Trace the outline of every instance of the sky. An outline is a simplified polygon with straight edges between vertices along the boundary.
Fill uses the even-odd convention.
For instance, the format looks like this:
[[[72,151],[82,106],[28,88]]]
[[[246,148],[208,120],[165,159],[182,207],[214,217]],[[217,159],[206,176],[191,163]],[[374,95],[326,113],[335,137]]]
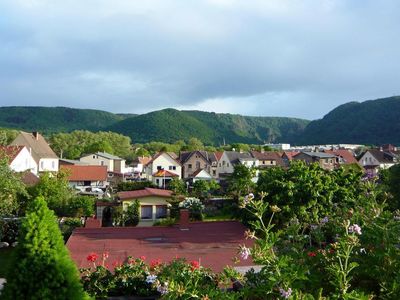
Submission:
[[[62,0],[0,0],[0,106],[61,106],[97,109],[118,113],[142,113],[165,108],[189,109],[259,116],[282,116],[315,119],[321,118],[336,106],[351,101],[359,101],[399,95],[400,53],[400,1],[396,0],[202,0]]]

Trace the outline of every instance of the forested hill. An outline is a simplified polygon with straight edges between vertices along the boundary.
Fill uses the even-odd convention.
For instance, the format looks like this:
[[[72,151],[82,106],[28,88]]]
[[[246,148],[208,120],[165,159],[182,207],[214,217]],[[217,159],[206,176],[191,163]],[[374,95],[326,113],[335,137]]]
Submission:
[[[187,140],[192,137],[196,137],[204,143],[218,145],[224,142],[229,143],[241,142],[242,143],[261,143],[265,141],[289,141],[302,132],[309,121],[300,119],[276,117],[255,117],[227,114],[221,114],[197,111],[180,111],[173,109],[166,109],[149,113],[126,119],[108,127],[108,130],[117,132],[131,137],[133,141],[138,142],[156,141],[173,142],[180,139]]]
[[[63,107],[37,107],[15,106],[13,107],[0,107],[0,127],[19,129],[29,131],[38,131],[46,133],[61,132],[67,132],[79,129],[94,130],[98,130],[108,126],[124,119],[124,115],[118,115],[104,111],[88,109],[78,109]]]
[[[345,143],[370,144],[378,145],[388,143],[400,145],[400,96],[399,96],[366,101],[361,103],[357,102],[350,102],[336,108],[330,112],[321,119],[310,122],[303,133],[299,135],[296,141],[299,144],[312,144]]]

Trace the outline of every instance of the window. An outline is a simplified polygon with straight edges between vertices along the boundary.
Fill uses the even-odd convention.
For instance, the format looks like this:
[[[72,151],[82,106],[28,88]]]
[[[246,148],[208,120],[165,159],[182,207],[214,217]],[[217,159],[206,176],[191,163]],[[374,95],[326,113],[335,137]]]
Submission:
[[[214,170],[212,172],[214,177],[215,175],[216,177],[216,170]]]
[[[152,219],[152,206],[150,205],[145,205],[141,206],[141,219]]]
[[[162,166],[157,166],[157,170],[160,171],[158,170],[162,170]]]
[[[227,167],[229,167],[229,163],[227,163]]]
[[[97,156],[93,155],[93,159],[97,158],[95,157]]]
[[[159,179],[156,179],[156,184],[159,185]]]
[[[156,208],[156,217],[157,219],[162,218],[166,218],[167,216],[167,206],[165,205],[157,205]]]
[[[105,162],[102,160],[101,162],[100,160],[100,165],[103,166],[104,166]]]
[[[169,170],[176,170],[176,166],[169,166]]]
[[[44,162],[42,160],[40,164],[42,171],[44,168]]]
[[[196,161],[196,169],[200,169],[200,162],[198,161]]]
[[[55,169],[55,163],[56,162],[52,161],[52,169]]]
[[[219,167],[221,167],[221,163],[219,163]]]
[[[222,161],[222,165],[225,166],[225,161]]]
[[[192,164],[188,164],[188,169],[192,169]]]

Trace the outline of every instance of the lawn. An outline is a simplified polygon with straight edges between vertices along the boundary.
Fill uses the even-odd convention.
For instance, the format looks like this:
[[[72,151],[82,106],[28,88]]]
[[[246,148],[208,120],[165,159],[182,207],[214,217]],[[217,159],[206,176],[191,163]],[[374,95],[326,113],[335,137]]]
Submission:
[[[9,247],[7,248],[1,248],[0,251],[0,278],[5,278],[6,274],[11,267],[11,256],[14,250],[14,248]]]

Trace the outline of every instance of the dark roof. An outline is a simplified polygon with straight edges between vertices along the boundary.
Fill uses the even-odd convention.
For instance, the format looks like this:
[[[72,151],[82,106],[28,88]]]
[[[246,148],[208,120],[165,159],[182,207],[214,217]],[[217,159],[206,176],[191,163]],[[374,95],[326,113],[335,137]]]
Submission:
[[[179,159],[182,164],[183,164],[190,159],[190,157],[196,154],[200,155],[204,160],[210,164],[217,161],[217,159],[214,153],[205,151],[183,151],[185,152],[181,152],[180,155]]]
[[[100,254],[104,251],[109,251],[109,259],[107,263],[111,268],[114,261],[124,262],[130,256],[137,258],[145,255],[147,263],[159,258],[165,263],[178,257],[185,258],[189,261],[197,260],[203,266],[212,268],[216,272],[222,271],[224,267],[234,265],[232,260],[237,254],[239,245],[245,245],[250,248],[254,241],[244,238],[245,227],[237,221],[197,222],[189,224],[189,230],[180,230],[178,226],[168,227],[127,227],[79,228],[75,229],[67,243],[72,258],[79,267],[88,267],[91,263],[86,260],[87,255],[92,251]],[[248,266],[254,264],[250,258],[239,262],[234,266]]]
[[[379,151],[381,150],[375,149],[371,149],[366,152],[372,153],[370,154],[373,155],[378,162],[383,163],[394,163],[395,157],[396,159],[395,155],[394,155],[389,152]]]
[[[131,191],[127,191],[119,192],[118,195],[119,199],[123,200],[125,199],[140,198],[153,196],[164,197],[168,197],[168,198],[172,196],[172,191],[168,190],[159,189],[151,188],[144,188],[146,189]]]
[[[59,164],[62,165],[89,165],[88,163],[77,160],[74,160],[61,158],[59,160]]]

